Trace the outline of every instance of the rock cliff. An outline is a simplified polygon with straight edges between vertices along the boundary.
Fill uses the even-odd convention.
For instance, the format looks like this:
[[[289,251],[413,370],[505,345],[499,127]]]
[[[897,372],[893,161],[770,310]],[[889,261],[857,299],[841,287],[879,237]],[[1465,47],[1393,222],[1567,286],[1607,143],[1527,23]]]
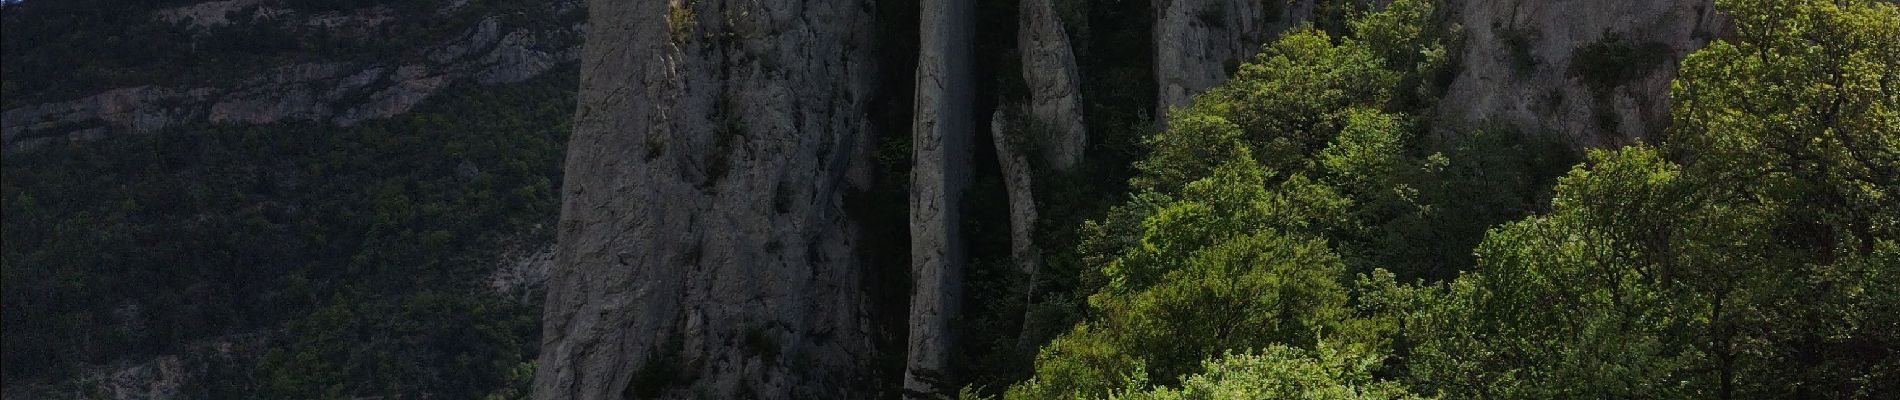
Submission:
[[[581,91],[567,161],[556,264],[547,284],[542,343],[534,399],[705,398],[866,398],[871,345],[861,297],[858,229],[842,210],[844,192],[867,185],[868,143],[872,138],[865,114],[872,83],[871,7],[860,1],[822,0],[792,3],[732,0],[600,1],[590,2],[589,35],[582,59]]]
[[[1029,88],[1031,116],[1037,129],[1033,130],[1038,154],[1045,166],[1058,171],[1071,170],[1082,162],[1088,139],[1080,90],[1081,80],[1068,35],[1056,13],[1050,0],[1022,0],[1019,5],[1018,42],[1025,81]]]
[[[1044,261],[1040,245],[1036,243],[1036,227],[1039,221],[1034,182],[1035,173],[1029,158],[1019,142],[1023,141],[1020,117],[1013,118],[1007,107],[993,111],[990,125],[992,140],[997,156],[1005,188],[1009,210],[1010,234],[1010,259],[1024,279],[1021,285],[1025,304],[1032,304],[1042,265]]]
[[[0,113],[0,139],[6,152],[26,151],[60,140],[95,140],[122,133],[152,132],[170,127],[196,123],[231,124],[262,124],[285,121],[315,121],[342,126],[403,114],[433,94],[457,82],[489,85],[521,82],[579,58],[580,25],[512,24],[504,22],[521,16],[486,15],[467,30],[430,45],[408,50],[408,56],[393,60],[339,60],[298,62],[272,67],[252,76],[176,85],[150,85],[116,88],[70,100],[18,106]],[[245,9],[287,25],[321,26],[337,35],[368,35],[392,21],[387,8],[379,6],[350,11],[301,15],[292,10],[266,7],[267,1],[233,0],[193,4],[154,12],[152,19],[187,24],[203,31],[230,23],[227,17]],[[582,12],[577,0],[563,0],[533,10],[548,20],[562,20]],[[437,14],[456,13],[452,3]]]
[[[1155,17],[1153,28],[1154,69],[1158,90],[1156,112],[1157,120],[1164,125],[1169,108],[1188,106],[1192,96],[1224,81],[1239,65],[1259,52],[1260,46],[1288,28],[1311,18],[1314,11],[1314,0],[1152,0]]]
[[[916,77],[916,96],[912,143],[914,159],[910,200],[910,228],[912,244],[912,294],[910,300],[909,336],[904,388],[908,397],[955,392],[954,380],[947,375],[954,341],[952,323],[957,319],[960,306],[965,257],[960,228],[962,195],[970,180],[975,82],[971,43],[974,33],[975,16],[973,0],[925,0],[920,3],[919,54]]]
[[[1564,135],[1578,147],[1604,147],[1657,138],[1668,119],[1667,92],[1681,59],[1723,33],[1729,24],[1727,17],[1717,12],[1709,0],[1612,0],[1592,1],[1467,0],[1452,2],[1450,20],[1465,27],[1462,70],[1449,88],[1440,111],[1444,118],[1462,126],[1500,125],[1532,133]]]

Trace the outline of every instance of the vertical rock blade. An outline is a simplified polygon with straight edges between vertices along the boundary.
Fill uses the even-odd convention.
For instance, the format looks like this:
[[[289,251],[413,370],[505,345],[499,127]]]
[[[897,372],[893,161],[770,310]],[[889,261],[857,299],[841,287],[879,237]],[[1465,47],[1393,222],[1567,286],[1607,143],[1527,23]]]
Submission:
[[[869,393],[871,345],[861,297],[857,228],[841,208],[843,193],[863,184],[864,152],[871,140],[864,111],[871,87],[871,9],[858,1],[816,0],[792,3],[725,0],[592,1],[575,125],[568,152],[556,264],[549,281],[534,399],[709,398],[865,398]]]
[[[1031,95],[1030,109],[1034,136],[1043,164],[1056,171],[1068,171],[1080,164],[1083,159],[1088,139],[1080,90],[1080,76],[1068,36],[1050,0],[1022,0],[1019,11],[1018,44],[1022,56],[1023,74]]]
[[[1033,304],[1034,292],[1038,283],[1042,260],[1041,248],[1035,243],[1035,229],[1039,220],[1034,191],[1034,172],[1031,168],[1028,157],[1016,143],[1021,133],[1011,131],[1011,119],[1006,108],[998,108],[992,115],[990,124],[992,139],[1003,176],[1009,208],[1011,259],[1025,279],[1022,284],[1025,308],[1024,322],[1025,329],[1020,332],[1022,338],[1028,338],[1027,326],[1029,322],[1028,305]]]
[[[972,65],[972,48],[974,17],[973,0],[923,0],[920,4],[919,58],[913,131],[914,166],[910,199],[913,274],[908,351],[904,383],[907,396],[949,393],[948,355],[953,344],[951,325],[959,310],[964,255],[959,230],[961,193],[968,184],[973,137],[974,79]]]

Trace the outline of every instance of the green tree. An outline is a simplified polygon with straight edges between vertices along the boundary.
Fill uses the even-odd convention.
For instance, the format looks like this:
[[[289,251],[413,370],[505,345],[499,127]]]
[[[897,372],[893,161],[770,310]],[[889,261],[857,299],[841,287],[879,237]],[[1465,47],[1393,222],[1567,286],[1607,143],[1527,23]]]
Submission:
[[[1900,162],[1894,146],[1900,127],[1895,65],[1900,65],[1900,14],[1893,5],[1860,1],[1737,1],[1718,3],[1736,18],[1737,36],[1689,56],[1671,94],[1677,105],[1664,150],[1641,146],[1597,153],[1559,182],[1549,213],[1495,229],[1478,248],[1479,268],[1442,287],[1413,289],[1409,311],[1398,312],[1413,385],[1453,396],[1501,398],[1644,397],[1776,398],[1781,397],[1888,398],[1898,392],[1894,287],[1897,196],[1894,172]]]
[[[1685,172],[1695,183],[1706,229],[1690,229],[1677,241],[1688,284],[1707,300],[1708,346],[1719,397],[1891,397],[1900,393],[1893,367],[1900,358],[1890,350],[1900,345],[1890,314],[1896,304],[1869,294],[1892,284],[1875,279],[1893,275],[1892,243],[1900,238],[1900,68],[1900,6],[1879,2],[1839,0],[1732,0],[1717,3],[1735,17],[1735,39],[1713,44],[1687,57],[1670,94],[1677,105],[1667,147],[1686,158]]]
[[[1146,139],[1151,155],[1136,164],[1135,196],[1102,219],[1085,224],[1081,258],[1097,267],[1082,281],[1095,283],[1088,301],[1095,316],[1043,348],[1037,358],[1035,378],[1009,388],[1009,398],[1098,397],[1173,383],[1204,368],[1203,362],[1229,352],[1280,344],[1294,348],[1312,348],[1324,338],[1342,334],[1341,327],[1354,326],[1344,283],[1351,265],[1370,265],[1364,254],[1383,221],[1417,210],[1416,192],[1403,183],[1421,173],[1421,161],[1410,154],[1411,126],[1405,115],[1385,111],[1403,73],[1390,66],[1416,61],[1391,62],[1364,41],[1330,36],[1307,27],[1266,46],[1254,62],[1242,65],[1234,79],[1196,98],[1194,106],[1174,112],[1170,128]],[[1367,31],[1406,30],[1409,22],[1390,22]],[[1419,34],[1398,32],[1386,42],[1410,42]],[[1378,14],[1379,18],[1408,21],[1395,12]]]
[[[1374,373],[1383,362],[1383,357],[1361,354],[1352,350],[1323,345],[1312,351],[1275,344],[1255,353],[1231,354],[1204,362],[1202,368],[1205,372],[1182,379],[1181,388],[1158,388],[1151,391],[1131,393],[1114,398],[1126,400],[1308,399],[1322,400],[1420,399],[1401,384],[1375,378]]]
[[[1693,348],[1673,339],[1694,307],[1658,285],[1664,277],[1648,263],[1669,249],[1648,247],[1642,240],[1648,226],[1671,226],[1682,189],[1680,168],[1663,160],[1653,148],[1637,146],[1621,150],[1592,152],[1590,168],[1579,167],[1559,182],[1555,212],[1495,228],[1477,249],[1478,269],[1427,295],[1426,309],[1407,317],[1405,334],[1410,340],[1410,368],[1417,385],[1437,389],[1452,397],[1539,398],[1617,398],[1680,397],[1686,393],[1675,373],[1698,357]]]
[[[1089,298],[1100,317],[1082,325],[1043,349],[1038,359],[1038,378],[1012,389],[1011,397],[1046,397],[1078,394],[1101,397],[1119,388],[1128,379],[1167,383],[1198,368],[1201,361],[1231,349],[1243,349],[1266,343],[1290,343],[1310,346],[1317,338],[1331,331],[1346,314],[1344,289],[1338,284],[1344,266],[1322,241],[1310,236],[1285,233],[1271,227],[1299,225],[1298,200],[1265,191],[1264,173],[1241,148],[1241,156],[1217,168],[1214,175],[1188,184],[1179,198],[1147,213],[1138,245],[1102,268],[1109,287]]]

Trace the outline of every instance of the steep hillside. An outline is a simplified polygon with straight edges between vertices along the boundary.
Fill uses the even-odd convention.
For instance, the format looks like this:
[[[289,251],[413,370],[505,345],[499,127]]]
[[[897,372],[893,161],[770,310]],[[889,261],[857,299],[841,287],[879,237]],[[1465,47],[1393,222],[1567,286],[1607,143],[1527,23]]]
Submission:
[[[4,7],[5,28],[4,291],[6,397],[11,398],[232,398],[384,395],[470,397],[524,390],[532,372],[540,297],[561,177],[558,160],[572,116],[581,11],[574,2],[526,5],[497,2],[347,2],[243,1],[116,4],[82,1],[9,4]]]
[[[5,398],[482,398],[486,399],[887,398],[1892,398],[1900,338],[1900,291],[1893,290],[1898,205],[1900,8],[1875,0],[804,0],[417,0],[29,0],[0,2],[0,240]]]

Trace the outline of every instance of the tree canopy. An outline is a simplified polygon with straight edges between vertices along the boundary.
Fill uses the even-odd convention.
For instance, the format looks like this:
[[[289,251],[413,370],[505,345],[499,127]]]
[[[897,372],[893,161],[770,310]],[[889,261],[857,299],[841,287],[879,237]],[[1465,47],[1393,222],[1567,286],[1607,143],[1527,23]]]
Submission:
[[[1149,157],[1139,162],[1128,201],[1084,226],[1083,257],[1097,267],[1090,317],[1040,351],[1034,377],[1008,388],[1006,398],[1596,398],[1889,398],[1900,394],[1900,286],[1900,146],[1900,6],[1861,0],[1720,0],[1716,4],[1735,19],[1735,34],[1687,56],[1672,86],[1672,122],[1661,142],[1592,151],[1542,192],[1529,182],[1507,198],[1544,197],[1530,215],[1506,219],[1452,210],[1461,164],[1490,162],[1483,153],[1435,147],[1421,140],[1432,98],[1429,75],[1445,66],[1428,1],[1402,1],[1352,18],[1345,33],[1302,28],[1268,45],[1231,80],[1176,111],[1168,128],[1148,138]],[[1453,256],[1415,262],[1418,249],[1458,245],[1472,256],[1455,274],[1432,270]],[[1434,223],[1489,226],[1470,239],[1430,231]]]

